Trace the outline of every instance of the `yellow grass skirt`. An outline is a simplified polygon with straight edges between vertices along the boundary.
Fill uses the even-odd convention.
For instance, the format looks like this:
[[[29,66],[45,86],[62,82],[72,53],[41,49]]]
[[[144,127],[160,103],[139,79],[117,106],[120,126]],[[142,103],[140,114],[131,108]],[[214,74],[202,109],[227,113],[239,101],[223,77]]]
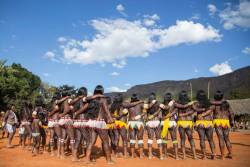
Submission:
[[[189,127],[191,129],[193,126],[193,122],[192,121],[188,121],[181,120],[177,121],[178,128],[179,127],[185,128]]]
[[[161,138],[165,138],[166,134],[167,136],[169,125],[169,118],[165,120],[164,121],[163,128],[161,134]]]
[[[213,121],[214,127],[216,124],[217,128],[218,126],[222,126],[224,129],[225,127],[230,128],[230,125],[229,120],[225,119],[214,119]]]
[[[112,129],[117,128],[119,129],[124,127],[127,128],[127,124],[124,122],[116,120],[115,123],[109,124],[107,124],[108,129]]]
[[[205,128],[212,127],[213,127],[213,121],[203,120],[198,120],[197,119],[196,124],[197,127],[201,125]]]

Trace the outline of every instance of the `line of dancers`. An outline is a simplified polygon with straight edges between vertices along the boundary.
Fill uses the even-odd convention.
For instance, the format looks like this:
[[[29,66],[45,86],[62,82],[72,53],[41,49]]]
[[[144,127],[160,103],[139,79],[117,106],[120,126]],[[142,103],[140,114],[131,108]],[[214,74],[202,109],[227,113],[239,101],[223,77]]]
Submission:
[[[81,87],[73,99],[71,93],[66,90],[59,91],[55,93],[51,102],[51,106],[48,111],[43,106],[43,99],[39,96],[35,102],[35,107],[32,107],[29,103],[25,102],[20,113],[20,124],[19,129],[20,145],[24,147],[28,138],[28,146],[33,146],[32,151],[33,155],[38,155],[40,147],[45,148],[47,135],[45,131],[49,132],[49,141],[50,155],[65,159],[65,151],[70,149],[72,153],[72,161],[79,161],[79,156],[85,156],[86,162],[90,164],[95,162],[95,156],[93,152],[93,147],[96,143],[99,135],[103,152],[108,164],[112,164],[112,154],[117,157],[131,158],[136,158],[136,145],[138,146],[139,158],[144,158],[144,148],[145,140],[147,143],[147,155],[150,160],[153,156],[153,151],[152,146],[155,139],[160,157],[158,158],[162,160],[168,157],[168,147],[170,142],[172,142],[174,155],[174,159],[179,159],[178,145],[181,148],[182,158],[186,159],[186,136],[190,144],[193,159],[197,159],[196,152],[196,148],[193,136],[194,129],[198,131],[202,159],[207,159],[205,139],[208,141],[211,153],[211,160],[216,158],[213,135],[214,129],[218,137],[221,160],[225,158],[225,145],[228,151],[227,158],[232,158],[232,148],[229,137],[230,129],[233,122],[233,114],[228,103],[223,97],[222,91],[216,91],[214,95],[214,100],[210,101],[207,97],[205,91],[199,90],[196,95],[196,101],[190,101],[187,92],[183,90],[179,94],[177,100],[174,100],[171,93],[166,93],[163,98],[163,102],[157,101],[155,93],[151,93],[146,102],[140,100],[137,94],[132,94],[129,101],[124,100],[122,94],[118,94],[112,99],[104,95],[104,90],[103,86],[97,85],[92,96],[87,96],[88,93],[86,87]],[[12,106],[6,113],[4,117],[4,125],[9,132],[9,141],[8,146],[11,147],[11,141],[18,121],[15,114],[15,110]],[[119,152],[119,144],[122,140],[122,152]],[[147,132],[147,142],[144,138],[144,132]],[[177,136],[178,131],[180,140],[178,144]]]

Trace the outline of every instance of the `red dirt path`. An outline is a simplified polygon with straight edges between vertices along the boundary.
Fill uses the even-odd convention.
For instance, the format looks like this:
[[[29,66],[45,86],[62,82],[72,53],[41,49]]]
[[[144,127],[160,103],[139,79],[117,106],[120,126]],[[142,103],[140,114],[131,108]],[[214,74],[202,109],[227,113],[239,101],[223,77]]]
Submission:
[[[250,167],[250,131],[245,131],[243,132],[231,132],[231,140],[233,148],[234,158],[232,159],[226,159],[223,161],[219,159],[213,161],[208,159],[209,160],[200,160],[201,155],[199,151],[199,142],[197,134],[195,132],[195,141],[198,154],[199,160],[193,160],[190,155],[186,160],[182,160],[180,154],[180,160],[175,160],[171,157],[164,160],[160,160],[156,157],[149,161],[146,157],[142,159],[136,158],[134,159],[130,158],[126,159],[120,158],[112,158],[116,163],[113,165],[107,165],[104,157],[98,158],[96,163],[94,166],[102,167],[106,166],[123,167],[144,167],[151,166],[149,167],[161,166],[182,167],[180,166],[191,167],[211,167],[215,166],[226,167]],[[63,167],[72,167],[89,166],[84,163],[85,159],[83,157],[80,162],[72,163],[69,155],[65,160],[61,160],[55,157],[52,157],[46,152],[36,157],[32,157],[31,152],[27,150],[23,150],[17,146],[15,148],[9,149],[6,148],[6,144],[7,140],[6,139],[0,139],[0,167]],[[219,154],[218,141],[216,136],[214,136],[215,141],[216,145],[217,154]],[[13,144],[16,145],[18,144],[18,137],[15,137]],[[168,146],[172,148],[171,142]],[[207,144],[207,151],[210,151]],[[147,154],[147,150],[145,149],[145,154]],[[187,143],[188,147],[190,145]],[[144,147],[146,148],[146,143]]]

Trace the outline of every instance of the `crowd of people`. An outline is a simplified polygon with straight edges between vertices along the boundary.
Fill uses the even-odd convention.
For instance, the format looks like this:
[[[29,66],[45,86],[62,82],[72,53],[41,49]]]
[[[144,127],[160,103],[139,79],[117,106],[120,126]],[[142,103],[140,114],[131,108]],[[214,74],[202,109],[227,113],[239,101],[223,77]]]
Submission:
[[[186,158],[186,149],[185,142],[187,137],[190,144],[193,158],[197,160],[195,143],[193,137],[193,130],[197,130],[199,136],[202,159],[207,159],[205,141],[208,141],[211,153],[211,159],[216,159],[215,148],[213,133],[215,131],[218,138],[221,159],[227,158],[232,158],[232,146],[229,138],[230,128],[233,122],[233,115],[230,110],[228,102],[224,100],[222,91],[216,91],[214,95],[214,100],[209,101],[204,90],[199,90],[196,94],[196,101],[190,101],[187,92],[183,90],[179,93],[178,98],[174,100],[171,93],[166,93],[163,98],[163,102],[156,101],[156,93],[151,93],[146,102],[140,100],[137,94],[132,94],[129,101],[124,101],[122,94],[118,94],[112,99],[104,95],[104,90],[103,86],[97,85],[92,96],[87,96],[87,90],[84,86],[80,88],[74,98],[68,90],[57,91],[52,98],[50,109],[45,109],[42,97],[38,96],[33,107],[29,102],[24,101],[22,108],[17,118],[15,107],[11,106],[5,114],[3,118],[3,127],[9,132],[7,148],[13,147],[11,143],[17,127],[19,127],[19,143],[21,147],[30,146],[33,156],[38,155],[41,148],[46,150],[46,138],[50,138],[48,144],[51,155],[61,158],[65,158],[65,150],[71,150],[72,154],[72,161],[79,161],[79,156],[84,155],[88,164],[95,162],[92,150],[99,136],[103,153],[106,157],[107,163],[112,164],[112,154],[117,157],[122,156],[125,158],[131,157],[135,158],[137,154],[135,150],[137,144],[139,152],[139,158],[143,158],[144,154],[144,132],[147,132],[147,155],[150,160],[153,156],[152,146],[155,139],[158,148],[159,158],[162,160],[168,157],[169,147],[169,143],[172,142],[174,155],[175,159],[179,159],[178,145],[180,146],[183,160]],[[119,144],[122,140],[122,152],[119,152]],[[178,143],[177,136],[179,131],[180,143]],[[225,155],[225,146],[228,151],[228,156]],[[28,138],[28,143],[25,142]]]

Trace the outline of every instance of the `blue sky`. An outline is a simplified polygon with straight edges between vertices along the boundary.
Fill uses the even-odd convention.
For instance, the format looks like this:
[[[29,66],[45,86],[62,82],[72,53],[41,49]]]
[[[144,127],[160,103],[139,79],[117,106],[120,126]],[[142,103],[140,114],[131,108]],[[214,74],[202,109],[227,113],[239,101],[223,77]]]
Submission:
[[[8,64],[13,62],[20,63],[34,73],[40,76],[42,80],[56,86],[64,84],[74,85],[75,87],[86,86],[91,92],[97,84],[103,84],[107,91],[123,91],[134,85],[166,80],[183,80],[193,78],[221,75],[249,65],[250,61],[250,0],[234,1],[220,1],[210,0],[191,1],[176,0],[172,1],[162,0],[109,0],[105,1],[99,0],[76,0],[72,1],[66,0],[43,0],[38,1],[28,0],[1,0],[0,5],[0,58],[8,60]]]

